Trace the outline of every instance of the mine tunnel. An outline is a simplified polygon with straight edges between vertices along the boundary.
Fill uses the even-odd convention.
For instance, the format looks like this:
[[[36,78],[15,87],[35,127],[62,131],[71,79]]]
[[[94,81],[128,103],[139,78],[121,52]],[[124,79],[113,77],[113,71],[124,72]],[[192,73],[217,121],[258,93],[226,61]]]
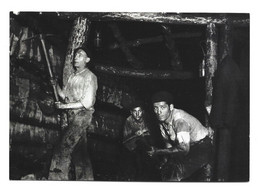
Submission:
[[[55,99],[40,37],[44,38],[48,57],[54,77],[60,85],[67,81],[68,75],[71,70],[70,64],[73,51],[76,47],[82,46],[86,48],[91,59],[89,68],[97,76],[98,84],[95,107],[92,123],[88,129],[88,149],[93,167],[94,179],[98,181],[124,181],[130,178],[122,171],[132,166],[124,164],[122,138],[124,122],[130,113],[129,108],[131,102],[137,98],[144,102],[146,112],[154,126],[152,131],[155,143],[159,146],[161,141],[154,117],[151,101],[151,94],[161,90],[167,90],[173,94],[175,107],[183,109],[193,115],[206,127],[212,127],[210,120],[210,112],[214,95],[214,74],[226,55],[230,55],[241,70],[240,85],[243,94],[239,95],[240,111],[234,113],[243,119],[238,119],[239,125],[232,140],[231,148],[234,159],[230,160],[231,165],[229,173],[231,181],[247,181],[249,177],[249,14],[185,13],[127,13],[41,12],[22,12],[16,13],[10,12],[10,141],[10,180],[19,180],[32,173],[36,180],[47,179],[49,167],[54,148],[59,141],[62,133],[61,126],[62,112],[55,109],[54,104]],[[150,178],[144,181],[160,181],[155,171],[151,171]],[[77,158],[83,152],[79,148],[75,153],[73,163],[77,165]],[[75,168],[71,167],[71,180],[75,179]],[[229,76],[233,76],[232,71]]]

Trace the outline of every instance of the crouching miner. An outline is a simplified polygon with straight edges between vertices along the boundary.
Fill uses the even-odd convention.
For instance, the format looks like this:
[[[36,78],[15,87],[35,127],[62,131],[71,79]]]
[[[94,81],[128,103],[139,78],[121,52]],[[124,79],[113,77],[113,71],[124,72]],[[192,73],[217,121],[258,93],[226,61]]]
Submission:
[[[153,109],[159,122],[160,130],[165,146],[165,148],[159,149],[153,149],[147,153],[151,156],[158,156],[163,158],[163,161],[161,165],[161,175],[162,181],[184,181],[199,173],[203,173],[200,179],[196,179],[196,181],[203,181],[209,180],[210,171],[209,162],[210,164],[212,146],[210,136],[213,133],[206,128],[194,117],[183,110],[174,108],[172,96],[171,94],[165,91],[161,91],[152,96]]]
[[[84,141],[84,155],[83,153],[86,169],[85,174],[81,174],[81,176],[76,176],[76,180],[93,180],[93,174],[90,159],[86,147],[86,130],[91,123],[92,117],[94,110],[93,106],[94,106],[97,88],[97,79],[95,75],[87,68],[87,64],[90,60],[86,52],[83,48],[77,48],[74,52],[73,64],[75,71],[70,76],[67,83],[62,90],[59,86],[57,86],[58,94],[65,103],[56,102],[56,108],[68,111],[67,112],[68,122],[68,126],[65,131],[62,137],[60,144],[55,148],[53,157],[51,163],[48,180],[69,180],[69,173],[72,155],[76,145],[80,142]]]
[[[148,174],[148,171],[150,171],[149,165],[150,157],[148,157],[146,151],[150,150],[151,148],[152,142],[150,134],[150,131],[147,119],[142,102],[137,100],[131,105],[130,110],[131,115],[127,118],[125,122],[123,136],[124,140],[123,143],[125,147],[130,151],[127,151],[128,152],[128,156],[124,156],[128,161],[133,160],[135,167],[135,172],[136,172],[135,176],[133,180],[144,181],[146,181],[150,179],[151,175]],[[131,168],[127,168],[133,172]]]

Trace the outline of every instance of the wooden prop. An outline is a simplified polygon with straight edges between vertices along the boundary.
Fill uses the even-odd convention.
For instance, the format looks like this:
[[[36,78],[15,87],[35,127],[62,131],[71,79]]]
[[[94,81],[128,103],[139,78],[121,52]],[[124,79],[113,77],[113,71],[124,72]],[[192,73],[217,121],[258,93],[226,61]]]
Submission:
[[[68,45],[67,50],[64,67],[63,72],[63,86],[66,85],[70,75],[73,73],[73,60],[74,50],[79,47],[84,47],[82,46],[86,43],[89,31],[90,25],[90,21],[83,17],[79,17],[74,20],[74,21],[72,30],[70,36]]]
[[[218,61],[219,63],[228,55],[232,56],[232,49],[233,51],[232,44],[233,46],[232,41],[233,41],[232,37],[232,33],[233,27],[230,22],[227,22],[225,25],[220,27],[220,41],[218,59],[219,59]]]
[[[211,23],[210,22],[207,26],[207,39],[206,46],[207,50],[206,55],[206,63],[205,70],[206,74],[205,79],[206,91],[205,104],[205,108],[206,108],[212,105],[212,98],[213,90],[212,79],[214,75],[214,73],[217,68],[217,29],[215,24]],[[206,117],[205,124],[206,127],[210,126],[209,125],[208,117]]]

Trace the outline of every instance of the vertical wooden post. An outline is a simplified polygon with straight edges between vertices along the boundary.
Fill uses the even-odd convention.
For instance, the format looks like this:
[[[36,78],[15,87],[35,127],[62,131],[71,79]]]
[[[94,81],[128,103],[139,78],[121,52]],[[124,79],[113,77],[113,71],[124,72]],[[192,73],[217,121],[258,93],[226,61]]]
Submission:
[[[65,61],[63,72],[63,83],[64,87],[67,83],[69,77],[73,71],[73,60],[74,50],[77,48],[85,46],[87,42],[88,35],[90,30],[90,25],[91,23],[87,18],[83,17],[78,17],[74,22],[73,27],[71,32],[68,46]],[[74,155],[77,159],[74,160],[74,161],[76,180],[93,180],[93,174],[92,167],[89,156],[87,148],[87,136],[85,132],[83,139],[85,141],[80,145],[80,149],[84,152],[76,151]]]
[[[87,41],[88,34],[90,30],[90,22],[87,18],[81,17],[79,17],[74,21],[72,30],[70,36],[67,51],[64,65],[63,74],[63,85],[66,85],[69,77],[70,75],[73,71],[73,66],[72,66],[74,50],[79,47],[82,47]]]
[[[219,47],[219,63],[228,55],[232,56],[232,38],[231,36],[232,26],[228,20],[227,18],[227,23],[223,26],[221,28],[221,32],[222,36],[220,38],[220,43],[221,45]]]
[[[207,108],[211,106],[212,104],[212,92],[213,90],[212,79],[214,75],[214,73],[217,67],[217,32],[216,25],[212,23],[209,23],[207,26],[207,34],[206,32],[207,38],[206,46],[207,50],[206,54],[206,58],[205,75],[206,73],[205,80],[206,91],[205,104],[205,108]],[[207,127],[209,126],[209,122],[208,117],[206,117],[205,124],[206,128]]]
[[[165,43],[169,50],[171,58],[171,65],[172,69],[177,71],[181,71],[183,68],[179,59],[178,49],[177,51],[176,46],[175,40],[172,37],[172,33],[170,27],[166,25],[162,25],[164,36],[164,37],[166,41]]]

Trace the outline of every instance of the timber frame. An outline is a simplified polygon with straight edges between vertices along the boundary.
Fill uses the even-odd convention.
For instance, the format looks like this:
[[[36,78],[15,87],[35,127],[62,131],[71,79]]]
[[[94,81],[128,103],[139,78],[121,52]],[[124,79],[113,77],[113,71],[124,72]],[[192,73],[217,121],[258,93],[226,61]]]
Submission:
[[[140,96],[149,99],[151,94],[155,89],[172,88],[176,91],[176,108],[180,99],[181,105],[188,106],[195,114],[198,110],[200,120],[204,120],[204,125],[210,127],[208,119],[212,102],[213,84],[212,80],[215,72],[222,59],[227,55],[238,54],[248,50],[249,14],[187,13],[111,12],[54,12],[50,13],[38,12],[33,13],[21,12],[17,15],[11,13],[10,56],[10,86],[11,90],[10,103],[10,141],[12,166],[20,165],[19,154],[26,158],[25,160],[36,160],[45,167],[49,156],[59,140],[67,118],[54,109],[53,93],[49,83],[49,77],[45,70],[46,60],[42,54],[39,42],[31,38],[38,34],[45,34],[47,50],[54,74],[63,79],[57,78],[60,84],[66,85],[69,76],[73,70],[72,65],[74,50],[79,47],[84,47],[97,54],[90,59],[94,64],[89,67],[97,74],[99,86],[97,97],[96,109],[93,124],[89,129],[90,149],[98,153],[94,160],[97,160],[97,166],[106,161],[105,168],[109,162],[113,167],[118,168],[118,157],[120,151],[122,126],[128,113],[128,106],[134,101],[135,97]],[[106,29],[104,33],[110,40],[97,49],[94,42],[96,33],[100,26]],[[243,62],[250,53],[242,53],[237,59],[242,58],[241,64],[246,72],[249,61]],[[12,179],[16,179],[16,172],[11,168],[13,175]],[[203,73],[195,74],[201,69],[203,63]],[[80,166],[81,162],[77,159],[73,161]],[[126,33],[130,25],[134,30]],[[247,45],[242,49],[239,45]],[[133,31],[140,26],[139,31]],[[234,35],[237,39],[233,42]],[[235,42],[239,38],[240,43]],[[150,33],[151,29],[156,32]],[[51,23],[51,19],[56,22]],[[23,41],[27,39],[31,41]],[[106,55],[102,55],[104,51]]]
[[[74,19],[80,16],[86,17],[90,20],[95,21],[130,21],[151,22],[155,23],[174,24],[178,24],[201,25],[207,25],[208,23],[221,24],[226,24],[228,21],[234,24],[234,25],[247,26],[249,25],[249,18],[245,15],[245,19],[228,18],[225,13],[221,17],[217,16],[210,16],[210,14],[196,14],[199,16],[191,16],[197,13],[192,14],[178,13],[161,13],[139,12],[57,12],[58,16],[68,19]]]
[[[205,109],[210,109],[212,102],[212,93],[213,89],[212,80],[214,73],[217,68],[218,59],[218,55],[217,51],[218,47],[217,25],[224,26],[224,38],[222,48],[221,58],[224,58],[225,55],[230,54],[232,50],[229,36],[232,26],[249,27],[249,19],[248,14],[244,14],[244,18],[238,18],[232,17],[232,14],[220,14],[217,16],[213,14],[198,14],[176,13],[152,13],[146,12],[142,13],[138,12],[94,12],[90,13],[80,12],[57,12],[57,15],[62,18],[71,19],[77,23],[84,18],[87,20],[90,26],[91,21],[131,21],[153,23],[161,23],[167,38],[171,33],[164,24],[198,25],[202,25],[206,26],[206,43],[205,66],[205,86],[206,84],[205,93]],[[100,72],[117,75],[144,78],[171,79],[188,79],[194,76],[188,72],[168,71],[148,71],[142,70],[142,64],[133,56],[129,50],[129,46],[133,46],[136,47],[143,43],[151,40],[147,39],[143,39],[130,42],[125,42],[116,25],[110,25],[110,27],[114,33],[119,43],[111,46],[110,49],[115,49],[121,47],[129,63],[136,69],[134,70],[123,68],[119,68],[115,66],[104,66],[101,64],[96,65],[95,69]],[[174,41],[170,41],[169,49],[174,49]],[[163,37],[158,37],[150,41],[160,41]],[[178,60],[174,60],[175,66],[178,70]],[[172,59],[176,59],[176,55],[172,53]],[[206,126],[209,126],[207,118],[206,119]],[[85,38],[86,42],[89,38]],[[71,50],[70,46],[67,50]],[[85,27],[89,29],[89,26]],[[191,34],[196,36],[197,34]]]

